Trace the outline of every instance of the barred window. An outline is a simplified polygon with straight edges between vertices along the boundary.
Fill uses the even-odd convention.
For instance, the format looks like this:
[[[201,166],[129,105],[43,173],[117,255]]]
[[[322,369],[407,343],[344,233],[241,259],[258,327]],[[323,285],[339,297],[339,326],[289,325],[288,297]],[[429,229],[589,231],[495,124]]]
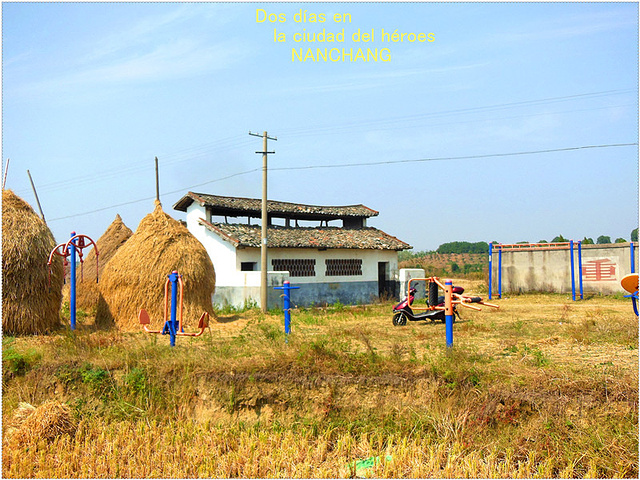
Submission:
[[[326,271],[326,276],[339,276],[358,275],[362,275],[362,259],[325,259]]]
[[[288,271],[291,277],[300,277],[315,276],[315,259],[272,259],[272,266],[275,271]]]

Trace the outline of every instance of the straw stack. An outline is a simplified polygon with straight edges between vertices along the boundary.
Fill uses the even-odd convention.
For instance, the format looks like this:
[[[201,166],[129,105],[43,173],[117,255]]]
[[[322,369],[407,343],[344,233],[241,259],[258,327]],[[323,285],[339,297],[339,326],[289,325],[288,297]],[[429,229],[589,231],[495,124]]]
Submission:
[[[95,251],[93,248],[86,256],[82,268],[82,273],[78,269],[77,274],[78,284],[77,282],[76,297],[77,307],[87,311],[97,309],[100,295],[98,285],[96,282],[96,258]],[[118,214],[115,219],[103,234],[97,241],[98,256],[97,260],[98,266],[98,281],[107,263],[115,254],[118,249],[131,237],[133,233],[123,222],[120,216]]]
[[[175,269],[183,276],[184,286],[184,323],[188,326],[195,326],[201,314],[206,310],[213,317],[212,296],[215,289],[215,274],[212,262],[202,244],[180,223],[163,212],[160,202],[156,201],[156,206],[153,212],[143,218],[136,231],[114,255],[105,267],[98,285],[102,298],[97,308],[96,322],[102,326],[114,323],[119,329],[127,331],[141,331],[138,316],[140,308],[146,308],[152,321],[151,327],[157,329],[162,327],[164,303],[164,286],[168,275]]]
[[[44,222],[34,211],[31,206],[10,190],[2,190],[2,318],[3,333],[13,335],[46,333],[60,325],[59,315],[62,297],[63,271],[61,257],[55,255],[49,282],[49,268],[47,264],[50,252],[55,248],[56,242],[50,230]]]
[[[21,403],[14,413],[13,421],[7,431],[7,438],[9,442],[16,442],[19,444],[32,443],[36,443],[42,440],[49,442],[60,436],[67,434],[73,436],[77,430],[77,426],[73,419],[71,411],[67,405],[57,401],[47,401],[36,408],[27,403]]]

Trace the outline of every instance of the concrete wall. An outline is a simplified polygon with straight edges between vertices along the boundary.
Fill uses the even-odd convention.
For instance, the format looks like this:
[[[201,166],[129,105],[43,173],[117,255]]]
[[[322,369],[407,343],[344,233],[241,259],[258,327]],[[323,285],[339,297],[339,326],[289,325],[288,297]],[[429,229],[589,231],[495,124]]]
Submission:
[[[258,271],[254,272],[238,272],[235,278],[240,285],[216,285],[216,290],[212,300],[214,305],[223,306],[230,305],[241,308],[245,306],[255,305],[260,306],[260,292],[261,272]],[[281,308],[283,304],[281,297],[283,290],[275,290],[274,287],[281,287],[285,280],[290,280],[287,272],[277,272],[269,271],[267,274],[267,309]],[[297,290],[291,294],[293,299]]]
[[[571,255],[569,249],[555,250],[540,248],[523,248],[515,250],[504,250],[502,254],[502,293],[540,291],[547,292],[568,293],[572,292],[571,271]],[[625,275],[632,273],[631,262],[631,248],[629,242],[619,244],[591,245],[582,245],[582,269],[579,268],[577,244],[574,244],[574,278],[577,295],[579,291],[580,276],[582,276],[583,289],[584,293],[594,293],[609,294],[624,291],[619,282]],[[498,254],[494,249],[492,263],[492,294],[498,294]],[[634,242],[634,256],[635,264],[634,271],[638,273],[638,244]]]
[[[398,283],[397,251],[343,249],[335,249],[319,250],[315,248],[268,249],[268,263],[271,268],[273,259],[315,259],[315,276],[289,276],[288,279],[292,285],[302,287],[291,292],[291,300],[294,305],[301,306],[332,304],[339,302],[346,304],[363,304],[370,303],[376,299],[379,293],[378,274],[378,262],[387,262],[387,280]],[[362,259],[362,275],[352,275],[326,276],[325,259]],[[236,267],[239,272],[242,262],[253,262],[260,266],[260,248],[244,248],[237,250]]]

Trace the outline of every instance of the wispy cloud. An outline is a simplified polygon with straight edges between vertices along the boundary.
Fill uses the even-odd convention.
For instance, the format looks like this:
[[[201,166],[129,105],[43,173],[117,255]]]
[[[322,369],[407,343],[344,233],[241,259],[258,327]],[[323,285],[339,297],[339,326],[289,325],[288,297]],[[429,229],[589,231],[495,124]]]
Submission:
[[[241,39],[233,39],[210,33],[213,25],[225,23],[229,19],[223,15],[216,15],[211,10],[203,11],[182,6],[168,12],[144,17],[120,31],[97,38],[93,38],[72,55],[67,52],[60,52],[62,64],[48,71],[46,75],[32,73],[39,69],[38,59],[32,54],[22,54],[5,63],[5,71],[11,79],[11,67],[21,72],[21,78],[5,83],[5,95],[49,95],[67,93],[82,88],[99,88],[107,86],[124,86],[200,75],[226,68],[245,57],[249,50]],[[32,74],[23,75],[29,68]],[[192,21],[196,15],[200,22]]]
[[[544,24],[537,22],[533,23],[528,26],[520,26],[518,32],[506,32],[499,34],[500,41],[512,42],[544,39],[549,40],[555,40],[565,38],[571,38],[618,31],[625,28],[637,28],[637,16],[630,16],[617,11],[596,14],[592,13],[559,17],[552,20],[545,20]]]
[[[397,87],[401,81],[407,82],[420,81],[427,77],[433,77],[437,75],[445,75],[453,72],[470,71],[483,67],[486,63],[469,63],[471,64],[443,65],[438,67],[414,68],[395,68],[385,71],[372,71],[342,76],[332,76],[320,77],[311,84],[300,84],[293,88],[288,87],[287,92],[295,91],[302,93],[330,93],[344,91],[350,91],[370,89],[375,89],[390,85]]]
[[[243,56],[243,49],[238,43],[222,42],[214,45],[200,44],[191,40],[183,40],[176,43],[161,45],[146,53],[134,54],[108,62],[92,65],[57,76],[15,86],[14,94],[32,95],[61,93],[79,88],[97,88],[107,86],[120,86],[191,77],[226,68]]]

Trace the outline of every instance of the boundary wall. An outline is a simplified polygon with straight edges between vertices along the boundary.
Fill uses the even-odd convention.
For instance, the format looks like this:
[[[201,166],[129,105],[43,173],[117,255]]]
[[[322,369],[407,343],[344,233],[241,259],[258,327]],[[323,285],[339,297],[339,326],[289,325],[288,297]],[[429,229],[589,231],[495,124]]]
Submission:
[[[619,282],[626,274],[638,272],[638,242],[610,244],[581,245],[581,258],[578,264],[576,253],[578,242],[574,242],[574,261],[572,269],[571,248],[546,247],[542,244],[502,249],[500,262],[496,261],[497,254],[500,244],[492,244],[490,254],[495,255],[491,265],[490,284],[489,292],[541,292],[572,293],[572,280],[574,297],[576,285],[581,284],[585,293],[612,294],[624,291]]]

